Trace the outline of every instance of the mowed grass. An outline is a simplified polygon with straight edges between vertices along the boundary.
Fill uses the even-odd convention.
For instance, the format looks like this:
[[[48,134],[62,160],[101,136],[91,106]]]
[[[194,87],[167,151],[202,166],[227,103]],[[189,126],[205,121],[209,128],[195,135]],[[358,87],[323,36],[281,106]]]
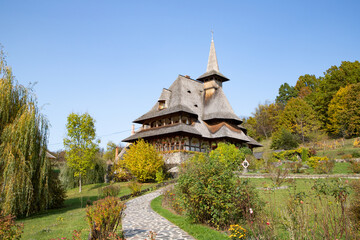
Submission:
[[[23,219],[19,219],[18,222],[24,223],[24,232],[22,235],[22,239],[30,240],[53,239],[63,238],[72,239],[72,232],[75,230],[82,230],[82,239],[88,239],[89,228],[86,219],[86,214],[85,209],[88,200],[92,202],[98,200],[98,190],[102,187],[109,185],[104,183],[99,184],[84,185],[81,193],[78,192],[78,188],[72,189],[67,191],[67,197],[65,203],[65,207],[58,209],[49,210],[49,211]],[[132,192],[127,187],[127,183],[115,183],[122,188],[118,197],[129,194]],[[143,189],[157,185],[154,183],[143,183],[142,189]]]
[[[185,217],[180,215],[175,214],[166,209],[162,207],[162,202],[163,196],[159,196],[152,201],[151,204],[152,209],[159,214],[170,221],[198,240],[227,240],[230,238],[226,234],[215,230],[203,225],[199,224],[195,224]]]

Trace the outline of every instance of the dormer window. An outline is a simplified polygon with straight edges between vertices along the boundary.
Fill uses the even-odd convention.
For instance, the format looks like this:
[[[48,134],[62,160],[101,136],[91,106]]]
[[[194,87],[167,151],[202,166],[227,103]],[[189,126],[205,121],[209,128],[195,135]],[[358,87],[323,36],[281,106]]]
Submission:
[[[165,101],[166,100],[159,100],[158,103],[158,110],[161,110],[166,108]]]

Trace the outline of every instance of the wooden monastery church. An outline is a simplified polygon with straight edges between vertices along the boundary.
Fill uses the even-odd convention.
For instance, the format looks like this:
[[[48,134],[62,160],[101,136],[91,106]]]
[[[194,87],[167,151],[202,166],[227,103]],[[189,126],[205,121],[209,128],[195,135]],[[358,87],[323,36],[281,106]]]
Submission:
[[[178,77],[168,89],[164,88],[157,102],[150,111],[132,122],[142,124],[141,129],[122,141],[130,143],[141,138],[153,144],[157,150],[164,152],[172,151],[179,152],[193,151],[202,152],[216,148],[219,142],[226,142],[234,144],[239,147],[244,146],[251,148],[263,146],[247,135],[247,130],[241,126],[242,120],[235,114],[224,93],[222,88],[222,84],[230,80],[220,73],[215,50],[214,42],[212,39],[206,72],[195,80],[187,76],[178,75]]]

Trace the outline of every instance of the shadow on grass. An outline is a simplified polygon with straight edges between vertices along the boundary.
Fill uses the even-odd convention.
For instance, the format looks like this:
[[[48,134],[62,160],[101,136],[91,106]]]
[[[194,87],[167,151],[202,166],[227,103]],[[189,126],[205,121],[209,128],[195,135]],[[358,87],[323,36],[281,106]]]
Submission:
[[[87,204],[88,200],[92,202],[91,203],[98,200],[98,196],[86,196],[81,199],[81,197],[77,197],[66,199],[64,206],[65,207],[60,208],[52,209],[33,215],[29,217],[18,218],[20,221],[40,218],[51,215],[59,214],[63,214],[69,211],[82,208],[83,209],[85,209]]]

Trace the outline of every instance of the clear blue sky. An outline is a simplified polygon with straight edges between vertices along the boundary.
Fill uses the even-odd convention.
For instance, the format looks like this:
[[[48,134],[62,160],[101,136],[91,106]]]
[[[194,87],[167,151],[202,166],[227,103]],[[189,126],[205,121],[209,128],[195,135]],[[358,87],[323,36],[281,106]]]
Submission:
[[[54,151],[63,148],[62,141],[66,132],[65,125],[68,114],[72,112],[82,113],[86,111],[96,120],[97,134],[104,148],[109,140],[118,143],[130,134],[131,122],[149,110],[157,100],[163,87],[168,88],[180,73],[196,78],[205,72],[211,37],[210,30],[215,30],[214,38],[220,70],[231,81],[224,83],[224,90],[236,114],[249,117],[258,104],[274,100],[281,84],[285,82],[294,85],[300,75],[307,74],[323,75],[324,71],[333,65],[340,65],[342,61],[360,60],[360,1],[223,1],[55,1],[10,1],[0,0],[0,41],[8,55],[7,60],[20,84],[37,83],[34,88],[43,112],[51,122],[49,148]]]

